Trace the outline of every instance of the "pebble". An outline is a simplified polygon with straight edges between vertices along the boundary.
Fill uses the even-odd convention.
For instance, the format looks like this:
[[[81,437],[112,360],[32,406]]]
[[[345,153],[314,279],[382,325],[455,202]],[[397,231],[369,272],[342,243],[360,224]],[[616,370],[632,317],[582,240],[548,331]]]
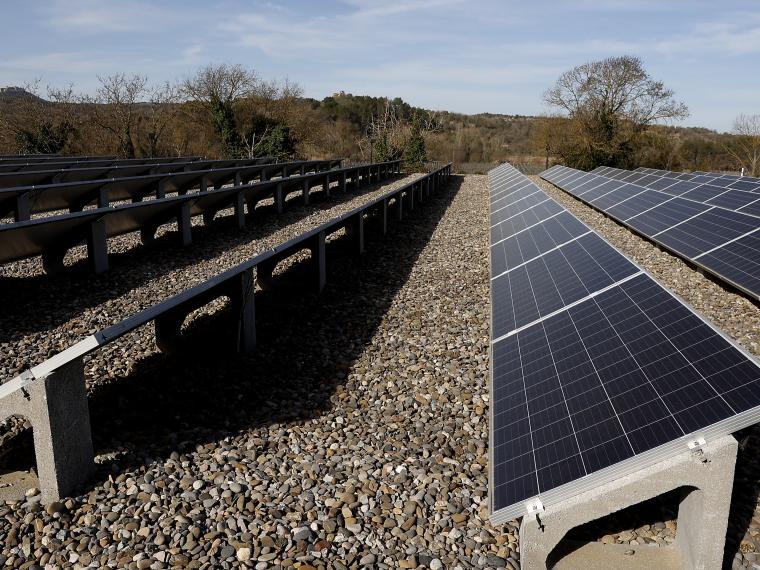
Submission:
[[[251,559],[251,549],[246,547],[243,547],[238,549],[236,555],[238,560],[242,562],[245,562]]]
[[[538,177],[530,177],[552,197],[622,252],[649,272],[660,282],[680,296],[705,317],[755,356],[760,356],[760,308],[741,295],[729,290],[690,267],[679,258],[661,250],[646,240]],[[760,510],[757,503],[758,491],[757,473],[760,469],[760,426],[753,426],[736,435],[737,439],[747,441],[744,452],[740,451],[737,461],[733,497],[734,503],[729,521],[730,527],[733,520],[747,518],[746,511],[754,511],[757,520],[753,517],[749,528],[729,529],[726,552],[736,553],[732,566],[737,569],[752,568],[751,563],[742,556],[740,550],[742,541],[760,533]],[[623,544],[644,543],[655,546],[667,546],[673,543],[677,529],[676,512],[668,512],[661,504],[659,514],[656,506],[644,516],[652,523],[636,528],[624,529],[607,535],[604,528],[591,526],[587,538],[592,539],[595,531],[602,542]],[[743,496],[752,500],[750,504],[735,499]],[[661,520],[652,519],[653,515],[662,516]]]
[[[330,256],[328,285],[321,295],[287,295],[257,304],[258,351],[246,356],[216,355],[213,334],[201,339],[210,358],[189,365],[158,354],[151,327],[142,327],[89,356],[85,363],[98,466],[92,487],[51,512],[32,502],[0,504],[0,563],[10,567],[173,567],[338,568],[519,568],[518,521],[494,527],[488,522],[489,290],[488,259],[488,196],[485,176],[455,178],[449,204],[444,196],[416,210],[380,244],[368,233],[365,257]],[[112,242],[121,257],[104,276],[58,275],[55,293],[46,293],[37,265],[31,261],[5,266],[3,276],[27,278],[41,313],[49,317],[46,330],[24,329],[26,309],[11,308],[0,316],[0,331],[18,331],[0,342],[0,353],[17,355],[22,369],[34,365],[84,337],[376,196],[376,190],[328,203],[315,200],[308,209],[289,203],[283,218],[263,216],[244,230],[216,228],[188,248],[172,248],[167,241],[147,250],[132,235]],[[756,354],[760,338],[760,312],[592,210],[578,204],[574,212]],[[664,513],[660,521],[601,531],[597,538],[616,542],[625,531],[637,542],[666,545],[676,538],[675,514]],[[734,497],[751,497],[759,466],[754,459],[738,463]],[[215,301],[190,318],[213,321],[224,305]],[[19,366],[2,359],[0,380],[16,376]],[[759,432],[751,432],[748,449],[760,458]],[[759,528],[754,519],[744,540]]]

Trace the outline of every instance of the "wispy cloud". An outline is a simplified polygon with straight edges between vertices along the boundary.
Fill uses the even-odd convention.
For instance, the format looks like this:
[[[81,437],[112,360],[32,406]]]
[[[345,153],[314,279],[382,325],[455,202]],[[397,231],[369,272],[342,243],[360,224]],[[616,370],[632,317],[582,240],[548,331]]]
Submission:
[[[743,13],[730,15],[721,20],[714,20],[696,23],[690,32],[662,40],[653,42],[653,49],[658,52],[675,54],[700,52],[701,53],[739,55],[751,54],[760,52],[760,15]]]
[[[180,56],[176,63],[180,65],[200,65],[205,61],[206,55],[206,45],[202,42],[195,42],[182,49]]]
[[[0,60],[0,69],[28,71],[35,74],[54,72],[75,75],[86,73],[97,74],[113,70],[114,61],[110,58],[97,58],[87,52],[50,52],[46,53],[31,54]]]
[[[128,0],[107,1],[91,0],[53,0],[51,5],[40,11],[47,26],[63,31],[90,34],[133,32],[142,32],[155,29],[159,26],[166,26],[176,15],[161,7],[147,2]]]
[[[343,0],[347,4],[357,9],[354,12],[350,13],[348,17],[354,20],[370,18],[378,18],[401,15],[406,13],[430,10],[439,10],[453,5],[464,4],[467,0],[415,0],[399,1],[377,0]]]
[[[119,72],[147,74],[155,83],[192,74],[198,66],[211,62],[241,63],[254,68],[263,77],[278,79],[289,76],[302,85],[309,96],[322,97],[338,90],[403,97],[418,105],[474,112],[486,111],[527,114],[541,111],[541,94],[562,71],[585,61],[623,54],[641,55],[652,75],[674,88],[693,110],[690,123],[718,126],[739,111],[760,113],[760,78],[755,72],[760,45],[760,6],[756,0],[723,0],[719,11],[712,0],[495,0],[259,0],[87,0],[3,0],[4,52],[0,64],[0,82],[23,82],[39,77],[46,83],[63,84],[73,81],[85,91],[97,83],[96,76]]]
[[[269,57],[286,58],[309,56],[321,58],[331,58],[338,55],[344,58],[348,56],[383,51],[397,52],[407,45],[418,44],[428,37],[432,38],[435,33],[423,25],[426,18],[433,14],[439,14],[447,8],[466,5],[466,0],[410,0],[395,2],[384,0],[343,0],[342,4],[349,9],[331,16],[297,14],[266,6],[259,6],[255,12],[245,11],[219,24],[219,29],[229,34],[242,45],[260,50]]]

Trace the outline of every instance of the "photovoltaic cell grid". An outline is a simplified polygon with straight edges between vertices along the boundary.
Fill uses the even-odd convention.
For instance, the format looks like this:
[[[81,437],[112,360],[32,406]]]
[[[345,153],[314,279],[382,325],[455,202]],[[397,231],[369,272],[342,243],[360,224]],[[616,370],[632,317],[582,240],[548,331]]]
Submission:
[[[599,167],[591,173],[627,182],[640,186],[712,205],[753,215],[760,215],[760,183],[750,183],[743,179],[699,181],[694,177],[690,180],[682,180],[655,174],[648,174],[609,167]]]
[[[692,180],[698,177],[705,179],[717,180],[722,184],[729,184],[735,181],[740,181],[750,185],[760,186],[760,178],[756,177],[701,171],[696,171],[691,173],[679,172],[642,167],[638,167],[635,171],[645,173],[658,175],[668,177],[676,177],[685,180]]]
[[[492,344],[490,500],[493,523],[499,523],[555,503],[682,452],[697,438],[713,439],[760,420],[760,368],[755,361],[511,166],[505,164],[490,172]],[[525,194],[542,196],[542,200],[505,218],[493,215],[524,200]],[[583,185],[587,173],[563,172],[556,175]]]
[[[544,179],[624,224],[756,299],[760,299],[760,215],[760,202],[748,202],[735,209],[722,205],[720,200],[729,198],[728,194],[716,194],[710,191],[707,184],[661,178],[645,173],[632,173],[655,178],[633,182],[616,169],[601,168],[589,173],[556,165],[541,174]],[[655,189],[659,180],[671,181],[671,186]],[[731,196],[752,194],[744,191],[729,190]]]

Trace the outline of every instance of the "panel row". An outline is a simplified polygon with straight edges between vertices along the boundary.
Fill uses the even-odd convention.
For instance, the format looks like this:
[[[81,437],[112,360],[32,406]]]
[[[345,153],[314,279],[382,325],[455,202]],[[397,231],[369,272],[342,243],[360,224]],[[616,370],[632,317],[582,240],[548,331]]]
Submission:
[[[754,191],[738,189],[731,186],[718,185],[714,182],[701,182],[690,180],[681,180],[668,177],[607,167],[600,167],[592,171],[592,173],[634,184],[638,186],[660,191],[673,196],[679,196],[683,198],[748,214],[760,216],[760,191]],[[735,184],[746,184],[743,181]]]
[[[527,506],[539,498],[547,509],[555,502],[640,468],[644,459],[673,445],[687,449],[686,441],[709,426],[732,431],[726,424],[745,411],[760,415],[760,366],[741,350],[511,166],[506,164],[489,173],[491,212],[492,359],[490,473],[492,519],[498,523],[526,513]],[[507,207],[517,212],[505,218],[493,216]],[[522,208],[521,202],[534,195],[538,204]]]
[[[735,175],[720,173],[697,171],[690,173],[640,167],[634,171],[639,172],[684,180],[692,180],[699,179],[703,181],[713,181],[717,184],[731,184],[732,182],[739,181],[756,186],[760,185],[760,178],[755,177]]]
[[[724,281],[756,299],[760,298],[760,258],[756,255],[760,247],[760,217],[747,212],[751,205],[735,210],[715,205],[712,197],[704,201],[696,198],[692,190],[682,195],[671,194],[664,190],[648,188],[639,184],[560,166],[555,166],[541,174],[543,178],[687,260],[702,267]],[[642,182],[652,184],[651,179]]]

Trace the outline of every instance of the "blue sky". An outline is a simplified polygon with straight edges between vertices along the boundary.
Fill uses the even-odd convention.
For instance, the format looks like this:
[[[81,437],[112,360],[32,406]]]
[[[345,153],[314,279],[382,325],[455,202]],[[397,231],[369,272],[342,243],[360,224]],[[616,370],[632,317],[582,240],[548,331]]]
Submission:
[[[399,96],[418,106],[469,113],[537,114],[546,111],[540,97],[562,71],[589,60],[624,54],[640,56],[653,77],[664,80],[689,107],[692,115],[682,123],[729,131],[737,113],[760,113],[760,0],[531,0],[331,0],[327,1],[185,0],[0,0],[3,57],[0,61],[0,86],[22,84],[36,78],[56,86],[73,83],[81,90],[91,92],[97,84],[97,76],[120,72],[147,74],[153,82],[183,78],[205,63],[243,63],[268,79],[290,79],[300,84],[308,95],[318,99],[340,90],[360,94]]]

